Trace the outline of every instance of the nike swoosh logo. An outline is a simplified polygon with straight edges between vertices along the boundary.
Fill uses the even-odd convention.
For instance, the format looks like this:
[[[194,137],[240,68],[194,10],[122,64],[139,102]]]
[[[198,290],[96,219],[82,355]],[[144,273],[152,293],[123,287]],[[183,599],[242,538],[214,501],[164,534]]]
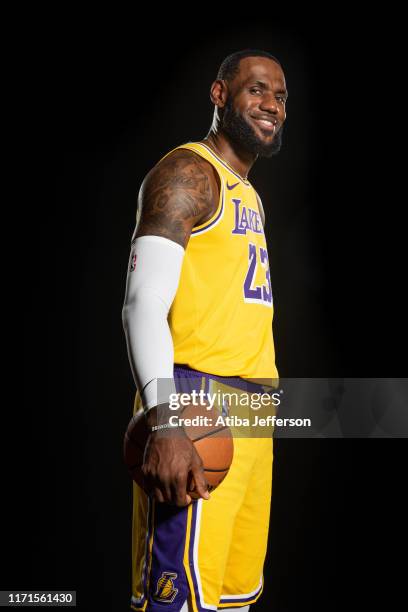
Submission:
[[[230,190],[231,190],[236,187],[239,183],[239,182],[236,183],[230,186],[228,183],[228,180],[227,183],[227,189]]]

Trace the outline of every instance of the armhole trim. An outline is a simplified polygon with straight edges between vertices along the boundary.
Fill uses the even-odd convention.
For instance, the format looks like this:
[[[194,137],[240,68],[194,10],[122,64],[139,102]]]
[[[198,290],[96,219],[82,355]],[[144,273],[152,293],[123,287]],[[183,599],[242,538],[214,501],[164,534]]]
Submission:
[[[225,204],[225,191],[224,180],[222,174],[217,167],[215,163],[211,162],[199,149],[200,145],[192,142],[189,142],[182,145],[177,146],[161,158],[158,163],[173,152],[180,149],[190,150],[198,155],[210,163],[216,171],[220,179],[220,191],[218,205],[216,210],[212,216],[208,220],[201,224],[193,227],[190,237],[199,235],[211,229],[220,222],[224,214]],[[205,150],[208,148],[204,146]]]
[[[225,210],[224,201],[224,182],[222,176],[218,173],[220,177],[220,191],[218,205],[216,210],[214,214],[204,223],[194,227],[191,232],[191,236],[195,236],[203,233],[211,229],[220,222],[224,214],[224,208]]]
[[[199,235],[208,231],[220,222],[223,217],[225,208],[225,189],[223,176],[217,167],[215,163],[213,163],[194,146],[187,146],[191,143],[187,143],[176,148],[181,149],[187,149],[195,153],[210,163],[217,173],[220,180],[220,188],[219,199],[216,211],[214,213],[208,220],[201,224],[193,227],[190,237]]]

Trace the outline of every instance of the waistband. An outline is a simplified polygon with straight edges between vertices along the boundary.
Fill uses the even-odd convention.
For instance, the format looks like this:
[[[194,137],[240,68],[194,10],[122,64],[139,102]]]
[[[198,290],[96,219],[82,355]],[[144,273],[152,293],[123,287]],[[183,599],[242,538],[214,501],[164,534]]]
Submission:
[[[233,387],[250,393],[265,393],[266,390],[273,390],[273,385],[268,385],[253,382],[238,376],[221,376],[193,369],[186,365],[182,364],[174,364],[174,378],[200,378],[205,377],[206,381],[213,380],[227,386]]]

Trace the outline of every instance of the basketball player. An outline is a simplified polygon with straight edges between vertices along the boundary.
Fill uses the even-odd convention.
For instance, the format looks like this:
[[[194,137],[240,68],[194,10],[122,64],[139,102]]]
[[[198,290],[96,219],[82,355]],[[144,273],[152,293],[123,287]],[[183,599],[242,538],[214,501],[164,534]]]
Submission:
[[[160,410],[167,404],[157,381],[170,380],[170,388],[182,392],[187,379],[190,392],[192,388],[216,391],[238,388],[245,379],[277,379],[272,331],[273,301],[264,228],[265,218],[261,201],[247,175],[258,157],[269,158],[280,151],[287,93],[283,69],[276,58],[264,51],[246,50],[229,55],[223,62],[209,92],[214,108],[213,124],[203,141],[185,143],[166,154],[146,176],[140,190],[136,228],[132,241],[123,317],[130,361],[137,388],[135,413],[142,405],[150,432],[144,455],[145,492],[134,483],[132,590],[131,608],[136,611],[246,609],[259,598],[263,587],[263,567],[268,535],[272,469],[272,438],[234,438],[234,460],[224,482],[209,495],[200,457],[185,432],[163,424]],[[199,499],[192,502],[187,483],[193,478]]]

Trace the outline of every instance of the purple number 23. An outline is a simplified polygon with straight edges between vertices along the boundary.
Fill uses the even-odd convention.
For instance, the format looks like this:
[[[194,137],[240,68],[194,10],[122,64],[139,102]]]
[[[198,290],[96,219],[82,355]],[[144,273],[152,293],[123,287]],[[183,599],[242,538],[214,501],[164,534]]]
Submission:
[[[260,263],[265,270],[266,284],[259,286],[252,287],[252,283],[255,276],[257,267],[257,249],[255,244],[249,243],[249,265],[244,284],[244,302],[258,303],[270,306],[272,305],[272,292],[268,256],[267,251],[264,247],[259,247],[259,259]]]

